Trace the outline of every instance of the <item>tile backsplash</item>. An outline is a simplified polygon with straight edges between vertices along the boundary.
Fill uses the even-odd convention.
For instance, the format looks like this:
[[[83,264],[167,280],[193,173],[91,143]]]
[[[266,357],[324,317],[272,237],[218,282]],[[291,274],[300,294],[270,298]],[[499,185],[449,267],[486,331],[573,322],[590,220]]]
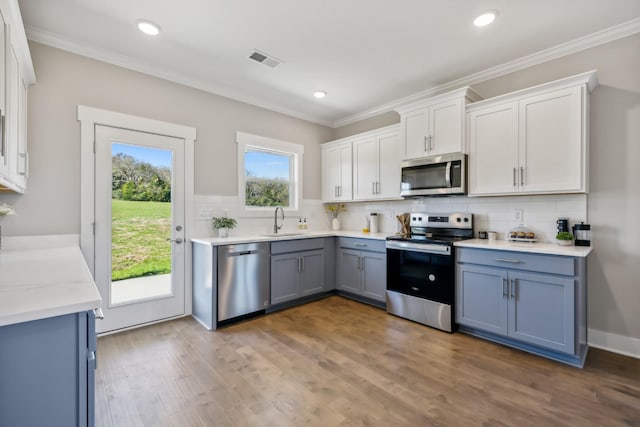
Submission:
[[[504,239],[508,231],[521,223],[532,229],[539,241],[552,241],[556,233],[556,221],[558,217],[568,217],[571,225],[583,221],[587,222],[587,195],[583,194],[492,197],[469,197],[463,196],[431,197],[391,201],[345,203],[348,212],[341,213],[339,219],[343,230],[361,230],[371,212],[378,212],[379,222],[378,227],[381,232],[394,233],[400,230],[396,216],[405,212],[427,212],[439,213],[468,212],[474,214],[474,230],[477,237],[477,231],[496,231],[499,239]],[[238,227],[230,232],[235,235],[272,233],[273,217],[255,218],[238,217],[238,198],[234,196],[215,196],[195,195],[195,235],[201,237],[215,235],[210,223],[210,217],[224,215],[238,219]],[[306,199],[301,202],[300,212],[295,215],[289,215],[285,218],[283,231],[295,231],[299,217],[306,217],[310,230],[326,230],[331,228],[331,216],[325,213],[322,201]],[[513,220],[515,209],[522,210],[523,216],[522,221],[518,222]]]

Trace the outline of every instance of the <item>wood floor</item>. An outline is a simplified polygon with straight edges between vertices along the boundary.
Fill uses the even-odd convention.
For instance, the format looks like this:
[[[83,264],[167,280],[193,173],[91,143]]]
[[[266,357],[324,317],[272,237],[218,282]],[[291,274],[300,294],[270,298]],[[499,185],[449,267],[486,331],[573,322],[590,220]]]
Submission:
[[[106,426],[485,426],[640,426],[640,361],[595,349],[590,350],[585,368],[581,370],[459,333],[449,334],[388,315],[384,311],[335,296],[323,300],[257,318],[213,332],[207,331],[190,317],[100,338],[98,344],[98,369],[96,373],[96,426]]]

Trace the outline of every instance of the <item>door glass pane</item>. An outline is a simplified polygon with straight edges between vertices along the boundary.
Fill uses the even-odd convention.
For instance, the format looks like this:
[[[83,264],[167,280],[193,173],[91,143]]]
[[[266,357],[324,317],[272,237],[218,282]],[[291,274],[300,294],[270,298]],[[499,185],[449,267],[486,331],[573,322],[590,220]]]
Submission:
[[[172,225],[171,192],[173,156],[172,151],[120,143],[112,143],[112,184],[111,275],[110,306],[165,297],[172,295],[171,276],[172,257],[171,232]]]

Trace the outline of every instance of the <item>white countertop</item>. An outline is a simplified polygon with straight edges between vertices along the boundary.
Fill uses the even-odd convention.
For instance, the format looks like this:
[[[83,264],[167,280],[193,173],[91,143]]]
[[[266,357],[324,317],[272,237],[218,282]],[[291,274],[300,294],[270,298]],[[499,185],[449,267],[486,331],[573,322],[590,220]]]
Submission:
[[[260,242],[280,241],[322,237],[349,237],[370,239],[377,240],[386,240],[387,237],[393,235],[393,233],[365,233],[357,231],[330,231],[309,231],[297,233],[294,235],[287,235],[286,231],[282,236],[277,237],[258,235],[232,236],[225,238],[212,237],[198,238],[192,238],[191,242],[214,246],[218,246],[234,244]]]
[[[41,249],[1,249],[0,254],[0,326],[8,325],[94,309],[101,307],[101,298],[80,249],[75,246]]]
[[[592,247],[576,246],[561,246],[554,243],[541,243],[512,242],[504,240],[499,240],[491,241],[487,239],[471,239],[454,243],[456,247],[462,247],[486,249],[521,252],[544,254],[558,255],[578,257],[586,257],[592,251]]]

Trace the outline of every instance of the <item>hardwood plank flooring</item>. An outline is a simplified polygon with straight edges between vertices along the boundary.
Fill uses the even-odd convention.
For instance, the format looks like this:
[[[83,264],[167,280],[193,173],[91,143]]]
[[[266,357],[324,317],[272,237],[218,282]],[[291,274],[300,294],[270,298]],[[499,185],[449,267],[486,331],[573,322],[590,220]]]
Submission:
[[[459,333],[449,334],[388,315],[384,311],[336,296],[209,332],[190,317],[99,338],[96,380],[96,426],[103,426],[550,426],[640,426],[640,361],[591,348],[585,367],[581,370]]]

